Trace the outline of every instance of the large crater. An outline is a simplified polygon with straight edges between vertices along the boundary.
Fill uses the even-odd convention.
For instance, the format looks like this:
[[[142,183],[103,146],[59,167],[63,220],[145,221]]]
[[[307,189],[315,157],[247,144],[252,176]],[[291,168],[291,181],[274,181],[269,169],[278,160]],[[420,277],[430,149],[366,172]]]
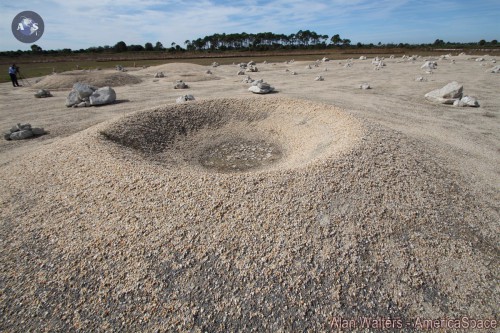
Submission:
[[[351,148],[359,138],[362,131],[359,122],[333,106],[286,98],[273,98],[243,98],[207,100],[177,105],[167,105],[155,109],[135,113],[123,118],[103,129],[101,133],[105,138],[130,148],[148,159],[172,167],[187,167],[210,172],[245,172],[278,169],[292,169],[334,156]]]

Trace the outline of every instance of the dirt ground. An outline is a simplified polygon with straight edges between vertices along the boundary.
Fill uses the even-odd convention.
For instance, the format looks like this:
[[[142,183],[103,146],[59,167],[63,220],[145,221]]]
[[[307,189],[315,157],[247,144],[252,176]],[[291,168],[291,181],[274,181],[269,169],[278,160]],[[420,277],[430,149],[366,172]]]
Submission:
[[[471,56],[464,55],[447,59],[436,59],[439,67],[430,74],[420,67],[425,60],[384,59],[386,66],[376,71],[370,59],[321,62],[257,63],[258,72],[248,74],[254,79],[263,79],[276,88],[275,94],[251,95],[236,64],[213,67],[179,63],[139,69],[131,68],[117,76],[113,70],[56,75],[20,81],[25,86],[14,89],[10,83],[0,83],[0,128],[5,132],[18,122],[45,128],[49,134],[24,141],[0,141],[1,222],[0,331],[84,330],[131,331],[330,331],[337,328],[338,319],[381,318],[402,319],[404,331],[417,331],[416,318],[472,318],[480,320],[498,319],[500,188],[500,75],[491,73],[492,56],[479,63]],[[245,150],[260,139],[244,132],[269,133],[261,157],[278,150],[284,166],[232,173],[192,167],[179,153],[191,145],[181,140],[155,157],[130,143],[122,146],[131,128],[161,132],[173,121],[190,122],[173,116],[180,107],[221,117],[221,122],[209,125],[221,132],[201,132],[192,137],[211,148],[218,139],[220,151],[240,152],[239,147],[227,146],[226,133],[237,132]],[[110,83],[118,94],[116,103],[100,107],[68,108],[64,106],[73,78],[84,82],[87,74],[92,83]],[[464,95],[475,96],[481,105],[477,108],[460,108],[426,102],[424,95],[454,80],[464,85]],[[174,104],[177,96],[192,94],[197,108]],[[54,97],[39,99],[32,96],[46,81]],[[225,116],[248,111],[255,112],[240,121],[225,121]],[[184,80],[190,89],[173,90],[174,80]],[[165,124],[159,127],[156,114],[165,114]],[[153,142],[156,138],[138,137],[137,142]],[[368,82],[372,89],[362,90],[358,85]],[[154,78],[155,72],[164,72],[165,78]],[[177,158],[177,164],[160,161]],[[313,80],[320,74],[325,81]]]

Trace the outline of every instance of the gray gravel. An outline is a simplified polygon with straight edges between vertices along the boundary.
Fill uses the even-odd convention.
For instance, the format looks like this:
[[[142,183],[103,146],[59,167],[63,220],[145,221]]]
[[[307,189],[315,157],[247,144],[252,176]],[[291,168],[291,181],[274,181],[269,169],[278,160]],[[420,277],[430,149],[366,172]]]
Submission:
[[[499,277],[498,216],[466,184],[464,179],[441,165],[419,142],[393,130],[351,117],[331,106],[267,96],[253,99],[204,101],[152,109],[94,127],[55,142],[26,159],[13,160],[2,172],[1,221],[0,330],[9,332],[48,331],[190,331],[194,332],[239,331],[330,331],[333,317],[445,318],[444,317],[498,318]],[[228,138],[257,139],[282,147],[282,157],[272,165],[243,172],[219,172],[205,168],[199,162],[200,154],[216,141],[227,142]]]

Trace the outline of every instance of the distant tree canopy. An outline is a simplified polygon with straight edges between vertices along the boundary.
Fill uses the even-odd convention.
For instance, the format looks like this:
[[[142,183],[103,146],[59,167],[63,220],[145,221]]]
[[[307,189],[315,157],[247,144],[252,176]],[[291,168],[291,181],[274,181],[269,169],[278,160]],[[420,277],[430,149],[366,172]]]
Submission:
[[[150,42],[140,45],[127,45],[124,41],[120,41],[113,46],[94,46],[87,49],[73,50],[67,48],[60,50],[43,50],[40,46],[33,44],[30,51],[12,51],[0,52],[0,55],[17,55],[25,53],[44,54],[98,53],[107,52],[159,52],[212,52],[235,51],[259,51],[278,50],[311,49],[343,48],[354,47],[360,48],[364,47],[373,48],[381,47],[394,48],[412,48],[416,47],[435,48],[445,47],[450,48],[473,48],[478,46],[500,47],[497,40],[487,41],[483,39],[477,42],[463,43],[456,43],[446,42],[441,39],[436,39],[433,43],[427,44],[389,43],[383,45],[381,41],[376,45],[372,43],[366,44],[359,42],[352,46],[349,38],[343,38],[338,34],[333,34],[331,37],[308,30],[300,30],[295,33],[289,34],[278,34],[270,32],[252,33],[227,33],[209,35],[202,38],[184,41],[184,48],[175,42],[171,42],[167,50],[159,40],[154,44]]]

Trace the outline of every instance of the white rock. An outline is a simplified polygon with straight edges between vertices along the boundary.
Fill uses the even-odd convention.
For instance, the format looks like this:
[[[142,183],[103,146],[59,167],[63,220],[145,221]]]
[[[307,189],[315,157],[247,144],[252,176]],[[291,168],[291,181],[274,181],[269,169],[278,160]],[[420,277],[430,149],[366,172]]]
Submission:
[[[331,60],[329,58],[325,57],[323,57],[322,60],[322,62],[328,62]]]
[[[480,58],[482,57],[478,58],[474,61],[479,62],[483,62],[484,60],[484,58]]]
[[[367,60],[367,57],[365,56],[361,56],[360,55],[359,60]]]
[[[159,72],[155,73],[154,77],[157,78],[161,78],[165,77],[165,76],[163,72]]]
[[[462,99],[463,90],[463,86],[455,81],[454,81],[441,88],[442,89],[437,89],[426,94],[425,93],[425,98],[430,101],[445,104],[452,104],[458,99]]]
[[[364,90],[371,89],[370,85],[367,83],[362,83],[364,84],[360,84],[359,87],[359,88]]]
[[[468,96],[464,96],[463,98],[459,100],[457,98],[453,104],[454,106],[463,107],[478,107],[480,106],[479,103],[475,97]]]
[[[432,70],[437,69],[437,62],[433,61],[427,61],[421,66],[421,70],[422,69]]]
[[[259,82],[255,85],[252,85],[248,90],[251,92],[259,94],[265,94],[274,91],[274,87],[271,86],[267,83],[263,82]]]

